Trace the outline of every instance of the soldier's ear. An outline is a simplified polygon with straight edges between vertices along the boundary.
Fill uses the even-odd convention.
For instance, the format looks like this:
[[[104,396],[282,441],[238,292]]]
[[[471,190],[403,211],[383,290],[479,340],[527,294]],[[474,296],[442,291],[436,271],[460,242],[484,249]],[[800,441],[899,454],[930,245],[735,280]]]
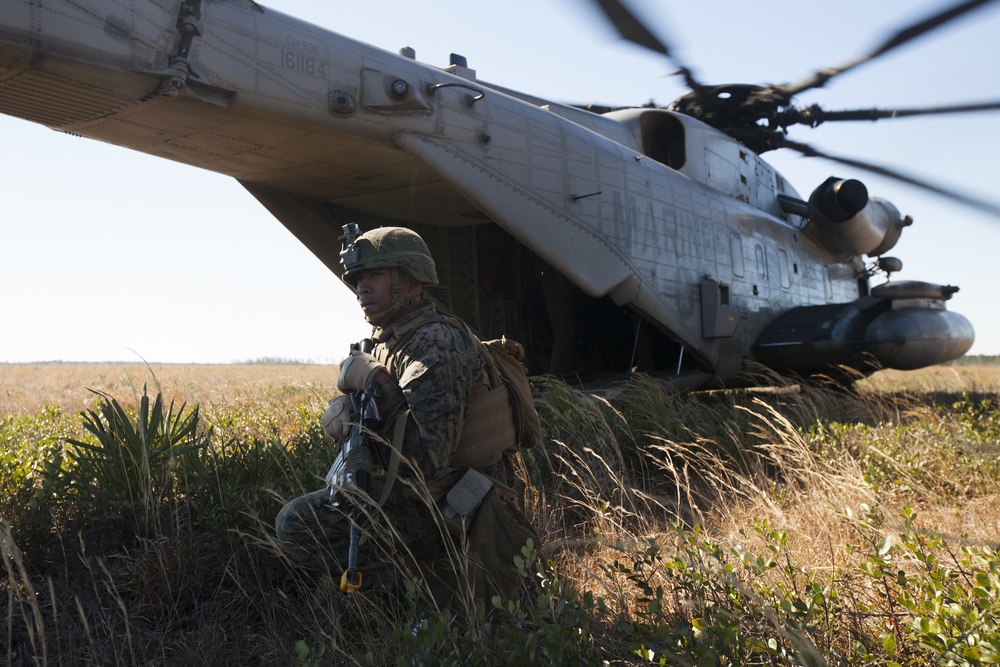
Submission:
[[[422,296],[424,291],[424,284],[406,272],[400,272],[400,280],[402,291],[405,296],[414,298]]]

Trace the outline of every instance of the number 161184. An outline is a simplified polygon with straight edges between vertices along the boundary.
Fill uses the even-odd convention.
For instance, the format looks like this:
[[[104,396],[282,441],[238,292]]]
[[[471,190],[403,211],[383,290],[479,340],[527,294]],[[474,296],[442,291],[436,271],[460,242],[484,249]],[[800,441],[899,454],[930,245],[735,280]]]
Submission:
[[[325,63],[308,56],[299,53],[283,50],[281,57],[282,66],[305,74],[320,77],[325,77],[326,73],[326,67]]]

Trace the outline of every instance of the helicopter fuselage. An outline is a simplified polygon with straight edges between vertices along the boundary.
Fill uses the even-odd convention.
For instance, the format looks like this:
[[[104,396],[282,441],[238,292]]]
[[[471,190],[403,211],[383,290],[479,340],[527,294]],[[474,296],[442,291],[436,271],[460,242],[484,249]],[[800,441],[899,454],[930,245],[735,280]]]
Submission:
[[[878,316],[905,308],[922,324],[904,323],[901,344],[922,350],[904,364],[913,367],[946,361],[964,353],[973,342],[971,324],[942,306],[948,295],[931,291],[906,299],[870,296],[864,249],[837,243],[843,228],[869,229],[869,219],[889,220],[876,254],[889,250],[903,225],[895,209],[874,200],[851,221],[827,222],[789,212],[779,197],[807,204],[769,164],[738,141],[688,116],[660,109],[630,109],[599,115],[484,83],[463,63],[442,69],[339,35],[245,0],[138,0],[96,11],[62,0],[7,0],[0,10],[0,112],[76,134],[229,175],[239,181],[332,270],[340,274],[338,238],[345,223],[409,225],[424,234],[438,263],[443,284],[432,295],[489,338],[505,333],[526,342],[538,370],[545,370],[561,348],[572,347],[570,366],[605,373],[637,369],[691,376],[690,386],[732,381],[749,361],[762,360],[784,372],[815,372],[798,359],[861,367],[864,355],[892,366],[868,331]],[[778,320],[794,310],[799,316],[792,325]]]

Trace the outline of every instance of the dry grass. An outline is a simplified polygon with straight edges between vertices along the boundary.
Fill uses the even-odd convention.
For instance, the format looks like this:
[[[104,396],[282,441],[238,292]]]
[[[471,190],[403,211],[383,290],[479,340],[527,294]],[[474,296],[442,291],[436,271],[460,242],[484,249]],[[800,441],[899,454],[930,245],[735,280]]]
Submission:
[[[919,530],[946,538],[949,549],[996,544],[1000,529],[1000,479],[995,462],[998,443],[982,440],[995,432],[996,406],[987,409],[981,426],[965,410],[1000,393],[1000,365],[880,373],[859,383],[855,395],[810,389],[765,393],[719,392],[679,397],[641,380],[613,400],[590,398],[556,382],[546,390],[541,408],[548,445],[526,453],[521,475],[526,508],[545,545],[544,553],[574,588],[602,597],[613,617],[645,620],[650,608],[635,584],[642,576],[665,591],[666,627],[679,628],[730,583],[708,548],[711,542],[743,578],[735,584],[748,599],[782,591],[786,600],[808,599],[801,584],[813,579],[839,591],[843,606],[837,629],[816,629],[802,642],[773,617],[773,598],[741,619],[755,624],[760,637],[779,636],[787,647],[817,652],[816,664],[827,664],[822,656],[851,655],[857,638],[878,652],[885,636],[886,595],[860,569],[880,537],[904,532],[902,512],[908,506],[919,512]],[[9,533],[0,532],[0,548],[10,589],[25,591],[23,606],[7,611],[6,621],[56,634],[55,651],[62,657],[59,623],[79,614],[89,642],[93,624],[129,599],[125,620],[143,629],[120,628],[108,636],[129,639],[156,632],[146,619],[211,619],[189,639],[155,638],[198,663],[221,663],[232,648],[268,656],[264,662],[289,664],[291,646],[281,639],[298,622],[311,647],[327,646],[334,653],[316,664],[339,664],[350,657],[355,644],[394,655],[377,628],[379,612],[354,616],[374,626],[346,628],[337,592],[325,592],[326,581],[276,575],[273,566],[234,555],[238,567],[210,562],[219,552],[197,548],[198,535],[180,535],[102,560],[114,571],[90,571],[100,606],[78,610],[60,601],[63,621],[48,619],[46,607],[57,608],[51,582],[31,578]],[[198,404],[227,438],[247,443],[257,436],[233,430],[250,422],[280,437],[314,418],[335,389],[336,368],[321,366],[53,366],[0,366],[0,414],[29,414],[45,404],[57,404],[69,414],[94,405],[88,386],[127,400],[147,385],[160,387],[168,400]],[[662,563],[624,577],[620,568],[641,565],[648,540],[656,540],[665,558],[690,559],[696,573],[711,577],[696,586]],[[633,664],[627,632],[596,629],[586,650]],[[762,573],[747,570],[738,553],[767,554],[777,546],[770,529],[786,534],[779,565]],[[264,554],[274,552],[270,525],[265,521],[243,538]],[[125,645],[111,652],[119,665],[150,652]],[[429,647],[418,643],[427,658],[449,643],[469,640],[457,635]],[[913,642],[904,649],[917,665],[930,654]],[[861,525],[868,507],[879,515],[877,523]],[[40,636],[30,640],[40,650],[54,645]],[[322,606],[303,610],[303,602],[320,596]],[[214,572],[220,581],[204,581],[205,572]],[[576,639],[548,639],[570,646]],[[238,637],[253,624],[253,637]],[[977,475],[977,455],[986,462]]]
[[[974,365],[936,366],[913,371],[883,370],[858,383],[860,389],[881,392],[960,392],[964,391],[975,392],[1000,392],[1000,365]]]
[[[725,578],[722,562],[735,567],[745,585],[789,592],[814,579],[838,591],[844,604],[839,625],[872,647],[885,640],[886,627],[876,619],[896,614],[885,590],[861,571],[876,555],[880,538],[901,535],[912,529],[944,539],[947,545],[938,555],[942,562],[949,562],[966,547],[996,549],[1000,532],[1000,484],[994,464],[1000,443],[975,444],[980,426],[990,434],[991,424],[979,424],[960,410],[993,400],[985,419],[995,414],[1000,367],[933,368],[923,373],[881,373],[861,384],[853,396],[813,389],[762,394],[756,399],[721,393],[699,409],[697,400],[666,396],[658,402],[653,391],[622,397],[617,410],[605,411],[606,427],[582,426],[591,433],[626,428],[633,443],[647,453],[647,468],[628,469],[617,452],[597,451],[585,458],[556,442],[551,455],[567,463],[551,498],[584,510],[585,520],[576,524],[575,539],[559,534],[557,562],[573,581],[603,598],[618,614],[643,614],[640,590],[608,575],[623,560],[622,544],[636,563],[645,561],[647,585],[668,591],[669,613],[680,620],[704,604],[718,604]],[[642,551],[650,539],[698,567],[719,568],[719,579],[710,584],[678,583],[678,570],[654,567]],[[759,533],[750,526],[766,526],[783,534],[778,567],[761,575],[738,563],[737,553],[769,555],[778,546],[767,530]],[[844,631],[821,637],[821,648],[788,636],[789,644],[803,650],[846,655],[855,650]],[[909,644],[899,649],[921,664],[933,654]],[[897,562],[890,568],[926,576],[914,561]],[[810,424],[837,426],[827,440],[808,429]],[[668,522],[700,526],[697,533],[671,531]],[[918,512],[914,527],[903,525],[907,507]],[[570,415],[567,424],[587,424],[587,415]],[[721,561],[714,561],[709,544],[718,544]],[[979,455],[990,469],[977,470]],[[770,631],[780,636],[786,629],[775,625]]]
[[[188,365],[98,364],[0,364],[0,414],[34,414],[44,405],[56,405],[69,415],[91,407],[96,399],[90,389],[105,392],[124,402],[141,395],[143,386],[148,385],[152,394],[160,387],[164,396],[189,405],[222,405],[240,396],[248,402],[271,403],[276,395],[294,397],[296,402],[314,402],[317,407],[336,394],[337,367],[326,365]]]

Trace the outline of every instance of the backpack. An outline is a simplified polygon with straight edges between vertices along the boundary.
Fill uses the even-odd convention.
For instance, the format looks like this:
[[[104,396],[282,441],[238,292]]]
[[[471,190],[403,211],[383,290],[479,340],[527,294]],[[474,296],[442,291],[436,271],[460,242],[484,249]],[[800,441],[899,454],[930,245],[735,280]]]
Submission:
[[[502,336],[501,338],[487,341],[480,341],[481,352],[486,360],[492,360],[499,378],[508,388],[510,405],[512,410],[517,437],[518,447],[535,447],[541,443],[542,435],[540,420],[534,405],[533,397],[536,390],[532,385],[528,377],[526,368],[522,363],[525,354],[522,344]]]

